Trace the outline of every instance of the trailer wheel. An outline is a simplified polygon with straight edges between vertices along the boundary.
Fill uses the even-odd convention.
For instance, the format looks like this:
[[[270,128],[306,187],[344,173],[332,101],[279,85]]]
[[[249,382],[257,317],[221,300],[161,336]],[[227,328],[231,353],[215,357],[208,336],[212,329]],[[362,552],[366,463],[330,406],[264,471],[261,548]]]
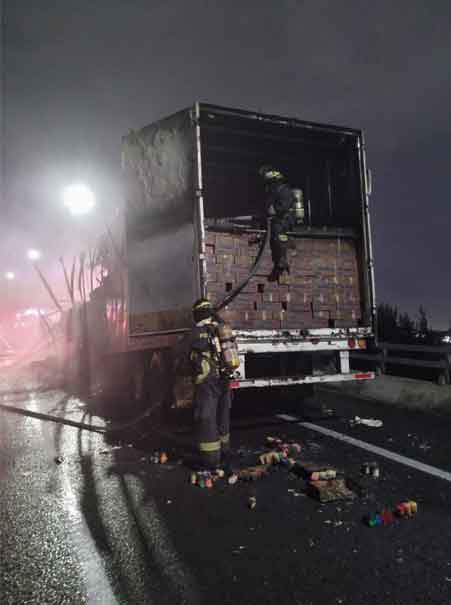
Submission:
[[[144,370],[143,375],[143,386],[142,399],[145,406],[151,407],[161,402],[164,397],[165,384],[167,380],[165,366],[163,356],[163,352],[159,350],[155,350],[145,354],[145,362],[143,365]]]
[[[173,355],[171,349],[158,349],[147,354],[144,373],[143,390],[142,396],[144,405],[148,407],[152,407],[156,406],[160,408],[160,413],[166,415],[174,405],[176,399],[175,392],[176,379],[175,381],[175,365]]]
[[[165,364],[167,384],[166,395],[166,410],[190,407],[193,396],[193,388],[191,376],[187,376],[184,372],[176,351],[168,349],[165,353]]]

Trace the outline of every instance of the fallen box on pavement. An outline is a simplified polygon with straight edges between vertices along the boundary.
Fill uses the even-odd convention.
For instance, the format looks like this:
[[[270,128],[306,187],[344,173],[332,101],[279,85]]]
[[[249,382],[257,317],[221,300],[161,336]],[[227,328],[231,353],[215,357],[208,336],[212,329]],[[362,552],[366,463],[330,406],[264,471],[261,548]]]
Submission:
[[[332,480],[324,480],[310,481],[308,485],[308,494],[322,503],[331,502],[339,500],[351,500],[355,498],[355,494],[346,487],[346,483],[344,479],[336,479]]]

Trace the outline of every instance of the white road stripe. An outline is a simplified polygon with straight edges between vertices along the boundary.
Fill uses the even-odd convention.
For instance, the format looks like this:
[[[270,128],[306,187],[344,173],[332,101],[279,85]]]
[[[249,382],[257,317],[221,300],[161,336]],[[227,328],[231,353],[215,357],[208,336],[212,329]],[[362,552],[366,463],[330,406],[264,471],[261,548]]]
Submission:
[[[297,417],[285,414],[277,414],[276,417],[290,422],[294,422],[300,419]]]
[[[348,436],[330,429],[307,422],[300,422],[299,426],[315,431],[338,440],[376,454],[417,470],[439,478],[451,483],[451,473],[418,461],[395,453],[388,450]]]

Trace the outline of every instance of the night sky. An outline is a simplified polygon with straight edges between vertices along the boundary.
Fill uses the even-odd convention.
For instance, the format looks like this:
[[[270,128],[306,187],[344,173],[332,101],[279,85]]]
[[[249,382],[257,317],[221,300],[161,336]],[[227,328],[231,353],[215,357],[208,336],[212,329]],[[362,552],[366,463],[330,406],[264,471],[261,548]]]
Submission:
[[[48,260],[70,250],[68,242],[88,238],[121,203],[120,176],[120,137],[131,128],[139,128],[198,100],[212,103],[365,129],[369,166],[373,172],[372,212],[377,301],[393,303],[415,315],[419,304],[424,304],[435,328],[447,328],[451,313],[450,245],[451,232],[450,168],[451,164],[451,4],[449,0],[353,1],[249,0],[222,2],[211,0],[40,0],[3,0],[6,19],[5,59],[6,84],[2,99],[6,122],[6,185],[2,211],[0,251],[2,266],[26,275],[24,251],[29,246],[40,247]],[[63,185],[82,180],[93,188],[98,199],[97,217],[75,223],[62,208],[60,196]]]

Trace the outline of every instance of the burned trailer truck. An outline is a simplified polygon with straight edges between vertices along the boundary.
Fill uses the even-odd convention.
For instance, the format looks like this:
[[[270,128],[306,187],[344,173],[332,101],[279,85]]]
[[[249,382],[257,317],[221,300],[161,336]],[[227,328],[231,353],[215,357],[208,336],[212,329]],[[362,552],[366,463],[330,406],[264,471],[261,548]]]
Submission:
[[[128,348],[170,354],[192,325],[191,308],[193,301],[203,295],[222,308],[221,316],[234,328],[241,364],[231,385],[235,388],[282,386],[374,378],[373,372],[351,372],[348,351],[365,348],[375,332],[375,299],[369,211],[369,187],[362,131],[198,103],[191,107],[137,131],[131,131],[123,140],[123,166],[126,196],[126,259]],[[289,233],[289,272],[275,281],[268,280],[272,267],[267,231],[265,193],[257,172],[262,164],[271,164],[283,173],[291,187],[303,192],[304,220]]]

